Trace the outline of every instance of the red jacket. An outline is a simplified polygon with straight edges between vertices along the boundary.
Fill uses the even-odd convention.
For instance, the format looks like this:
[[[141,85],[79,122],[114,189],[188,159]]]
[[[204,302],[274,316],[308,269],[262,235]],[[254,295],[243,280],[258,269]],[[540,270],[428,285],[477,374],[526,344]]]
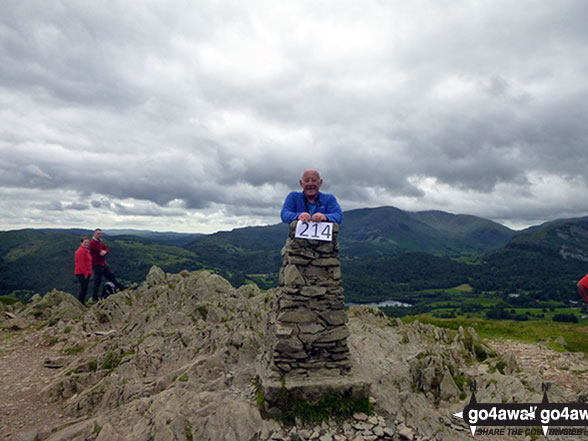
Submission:
[[[92,261],[90,251],[82,246],[81,245],[77,251],[76,250],[75,257],[75,274],[82,274],[86,277],[91,276],[92,272]]]
[[[106,265],[105,258],[106,254],[103,256],[100,255],[100,251],[105,250],[109,253],[109,248],[105,245],[103,241],[99,241],[94,238],[92,238],[90,242],[89,248],[91,256],[92,265],[97,265],[104,266]]]

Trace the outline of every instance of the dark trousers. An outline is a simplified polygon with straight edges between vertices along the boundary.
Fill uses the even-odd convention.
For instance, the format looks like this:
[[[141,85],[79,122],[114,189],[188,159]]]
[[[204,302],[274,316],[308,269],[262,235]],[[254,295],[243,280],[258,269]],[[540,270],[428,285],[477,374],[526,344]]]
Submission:
[[[80,289],[78,295],[78,300],[83,304],[85,303],[85,299],[90,279],[90,275],[86,277],[84,274],[77,274],[76,276],[80,284]]]
[[[98,302],[98,293],[101,282],[103,277],[104,277],[111,282],[120,290],[124,289],[124,286],[117,281],[115,275],[112,273],[107,265],[103,266],[99,265],[94,265],[92,266],[94,281],[92,298],[94,302]]]

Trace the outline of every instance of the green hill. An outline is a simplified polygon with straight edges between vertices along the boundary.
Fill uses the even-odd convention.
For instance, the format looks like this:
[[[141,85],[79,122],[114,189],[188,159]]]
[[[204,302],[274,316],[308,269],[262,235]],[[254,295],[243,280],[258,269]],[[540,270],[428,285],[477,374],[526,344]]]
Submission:
[[[577,297],[575,284],[588,270],[588,217],[556,221],[527,229],[516,236],[504,247],[485,256],[485,264],[479,268],[479,277],[476,283],[478,290],[492,290],[499,289],[507,291],[528,290],[538,291],[540,296],[557,300],[564,300]]]
[[[347,211],[340,231],[341,261],[346,299],[354,302],[392,300],[417,301],[425,290],[450,288],[462,284],[471,285],[474,294],[483,292],[522,293],[521,301],[536,298],[563,300],[576,299],[575,281],[588,271],[588,218],[553,221],[518,233],[489,220],[467,215],[456,215],[439,211],[405,212],[392,206]],[[204,236],[130,231],[133,235],[105,235],[105,240],[112,251],[107,261],[119,278],[128,283],[143,280],[151,265],[157,265],[169,272],[206,268],[213,269],[237,286],[252,280],[262,288],[276,287],[281,260],[280,252],[286,238],[287,227],[284,223],[270,226],[240,228]],[[44,292],[54,288],[75,292],[78,285],[73,275],[73,255],[78,246],[80,234],[89,234],[84,229],[64,230],[25,230],[0,232],[0,294]],[[195,239],[183,246],[169,245],[161,242],[184,243],[189,239]]]
[[[54,288],[74,293],[78,288],[77,280],[74,275],[74,254],[80,244],[80,231],[66,232],[49,232],[30,229],[4,232],[0,232],[0,294],[8,294],[16,291],[21,296],[26,297],[35,292],[44,293]],[[152,265],[158,265],[170,272],[177,272],[183,269],[193,270],[203,268],[191,251],[177,247],[165,245],[146,239],[133,236],[119,236],[115,238],[104,236],[111,251],[107,262],[119,279],[127,283],[142,281]]]
[[[424,252],[436,255],[459,255],[484,253],[498,248],[506,244],[516,233],[508,228],[489,220],[469,215],[459,215],[438,211],[408,212],[392,207],[380,207],[376,208],[353,210],[345,213],[345,218],[341,228],[341,245],[349,257],[404,252]]]

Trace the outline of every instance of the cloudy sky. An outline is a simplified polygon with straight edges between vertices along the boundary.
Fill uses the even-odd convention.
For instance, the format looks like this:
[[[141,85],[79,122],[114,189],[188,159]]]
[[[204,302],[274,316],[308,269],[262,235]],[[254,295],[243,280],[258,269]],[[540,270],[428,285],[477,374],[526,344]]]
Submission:
[[[33,227],[137,228],[164,231],[203,232],[279,222],[279,210],[287,192],[297,189],[301,171],[310,167],[319,169],[325,181],[323,191],[336,194],[344,210],[389,205],[412,211],[433,209],[478,215],[518,228],[557,218],[588,216],[588,3],[584,1],[437,0],[425,1],[383,0],[138,1],[2,0],[0,6],[0,230]]]

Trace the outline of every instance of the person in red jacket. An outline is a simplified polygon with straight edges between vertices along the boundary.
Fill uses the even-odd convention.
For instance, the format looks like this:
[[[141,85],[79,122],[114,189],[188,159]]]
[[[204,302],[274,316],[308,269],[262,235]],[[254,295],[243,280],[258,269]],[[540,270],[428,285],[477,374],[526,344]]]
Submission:
[[[586,303],[586,309],[588,313],[588,274],[586,274],[577,284],[578,290],[581,296]]]
[[[89,249],[90,239],[87,237],[81,237],[81,245],[75,253],[75,270],[74,272],[80,284],[80,288],[78,296],[78,300],[83,304],[85,303],[85,299],[91,275],[92,275],[92,261]]]
[[[93,293],[92,298],[94,302],[98,302],[98,292],[103,276],[112,283],[120,290],[126,289],[123,285],[117,281],[115,276],[106,264],[105,257],[110,251],[108,247],[104,243],[102,239],[103,233],[101,229],[96,229],[93,237],[90,243],[89,248],[92,260],[92,270],[94,277]]]

